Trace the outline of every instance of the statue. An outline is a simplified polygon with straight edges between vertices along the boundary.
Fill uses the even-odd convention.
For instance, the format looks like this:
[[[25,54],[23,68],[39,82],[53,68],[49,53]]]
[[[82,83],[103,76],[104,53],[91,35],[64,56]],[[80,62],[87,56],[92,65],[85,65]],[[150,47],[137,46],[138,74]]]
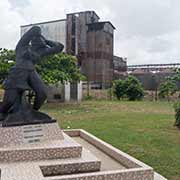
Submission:
[[[34,26],[24,34],[18,43],[16,47],[16,64],[12,67],[6,80],[4,81],[3,86],[5,90],[3,101],[0,107],[0,119],[2,122],[2,126],[13,126],[30,124],[39,123],[48,123],[54,121],[47,115],[38,111],[46,99],[47,95],[46,94],[46,90],[45,85],[38,74],[35,69],[35,64],[43,58],[43,57],[61,52],[63,50],[64,46],[60,43],[48,40],[43,37],[41,33],[41,28],[37,26]],[[35,96],[33,105],[27,103],[26,99],[24,94],[26,90],[33,90]]]

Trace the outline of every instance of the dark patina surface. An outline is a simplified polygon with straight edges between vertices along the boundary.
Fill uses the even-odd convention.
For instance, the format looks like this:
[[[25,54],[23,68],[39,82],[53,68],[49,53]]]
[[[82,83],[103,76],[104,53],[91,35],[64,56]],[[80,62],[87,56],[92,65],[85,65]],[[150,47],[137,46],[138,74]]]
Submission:
[[[46,99],[47,95],[46,94],[46,89],[45,85],[36,71],[35,64],[39,62],[43,57],[61,52],[63,50],[64,46],[60,43],[48,40],[43,37],[41,33],[41,28],[37,26],[34,26],[24,34],[18,43],[16,47],[16,63],[14,67],[12,67],[7,78],[6,79],[3,84],[5,91],[3,101],[0,106],[0,119],[2,122],[2,126],[6,127],[7,126],[14,126],[31,124],[42,123],[48,123],[55,122],[46,114],[38,111]],[[25,98],[25,94],[26,90],[33,90],[35,96],[33,104],[29,104]]]

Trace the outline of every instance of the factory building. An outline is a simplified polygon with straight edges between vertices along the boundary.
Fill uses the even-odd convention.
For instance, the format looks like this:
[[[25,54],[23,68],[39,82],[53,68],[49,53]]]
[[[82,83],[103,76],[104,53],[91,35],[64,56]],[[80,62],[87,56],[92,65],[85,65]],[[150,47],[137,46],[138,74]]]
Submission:
[[[35,25],[40,26],[42,30],[42,34],[48,39],[49,39],[61,42],[65,47],[64,51],[69,54],[76,56],[78,59],[78,64],[80,68],[82,73],[86,76],[88,82],[100,85],[100,87],[105,87],[109,85],[112,81],[114,77],[114,63],[116,61],[115,66],[120,63],[116,62],[119,60],[122,63],[122,59],[117,57],[114,58],[114,32],[115,28],[111,22],[107,21],[101,22],[99,16],[93,11],[87,11],[83,12],[67,14],[65,19],[54,21],[40,23],[21,26],[21,36],[31,27]]]
[[[33,24],[21,26],[21,36],[33,26],[35,26],[36,25],[41,27],[42,32],[43,36],[44,36],[48,39],[60,42],[65,46],[64,50],[66,50],[66,19],[62,19],[62,20],[51,21],[47,22]]]
[[[113,57],[114,72],[114,73],[117,72],[126,72],[127,70],[127,58],[120,57],[116,56]]]

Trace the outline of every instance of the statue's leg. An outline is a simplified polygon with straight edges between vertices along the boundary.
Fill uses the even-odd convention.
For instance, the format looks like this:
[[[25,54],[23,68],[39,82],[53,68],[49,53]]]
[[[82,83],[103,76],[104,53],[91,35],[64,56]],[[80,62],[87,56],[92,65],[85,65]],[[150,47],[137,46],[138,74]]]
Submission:
[[[9,109],[13,106],[15,102],[18,97],[19,94],[17,89],[7,89],[9,90],[5,90],[5,92],[4,96],[3,101],[0,107],[0,112],[1,116],[2,116],[7,113],[8,113]]]
[[[30,79],[29,83],[32,89],[35,93],[35,98],[34,102],[33,109],[38,110],[39,110],[42,105],[46,99],[47,97],[45,85],[41,79],[40,78],[36,71],[32,72],[30,75]]]

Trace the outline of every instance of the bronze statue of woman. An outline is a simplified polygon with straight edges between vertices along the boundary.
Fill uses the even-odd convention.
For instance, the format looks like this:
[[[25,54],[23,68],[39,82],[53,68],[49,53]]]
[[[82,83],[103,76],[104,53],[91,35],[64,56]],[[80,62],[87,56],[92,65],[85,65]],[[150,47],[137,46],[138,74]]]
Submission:
[[[64,47],[61,43],[47,40],[42,36],[41,32],[41,28],[37,26],[34,26],[23,35],[18,43],[16,47],[16,63],[14,67],[12,67],[6,80],[4,81],[3,86],[5,90],[4,98],[2,103],[0,107],[0,118],[3,122],[4,126],[27,124],[31,124],[34,121],[43,121],[43,118],[48,119],[43,113],[37,112],[40,108],[46,99],[46,89],[44,84],[37,72],[36,73],[35,64],[39,62],[43,57],[61,52]],[[32,108],[28,108],[23,109],[23,102],[22,98],[24,93],[27,90],[33,90],[35,94],[35,98]]]

